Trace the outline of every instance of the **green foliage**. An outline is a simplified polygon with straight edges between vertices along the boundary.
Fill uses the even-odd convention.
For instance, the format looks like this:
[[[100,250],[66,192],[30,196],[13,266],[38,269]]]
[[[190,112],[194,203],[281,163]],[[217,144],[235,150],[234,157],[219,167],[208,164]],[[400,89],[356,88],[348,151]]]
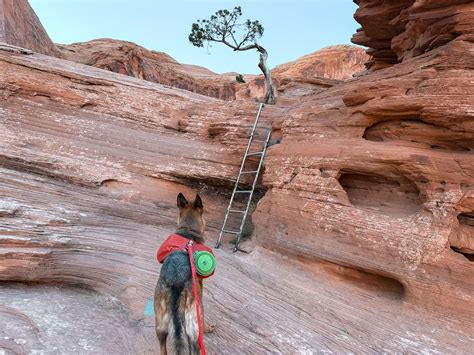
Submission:
[[[242,74],[238,74],[237,76],[236,74],[236,81],[240,83],[245,83],[245,81]]]
[[[203,47],[205,42],[220,42],[236,50],[245,50],[255,48],[256,40],[263,35],[264,29],[258,20],[252,21],[249,19],[241,23],[237,22],[242,14],[241,6],[237,6],[231,11],[224,9],[218,11],[207,19],[197,20],[197,23],[192,23],[191,32],[187,39],[196,47]]]

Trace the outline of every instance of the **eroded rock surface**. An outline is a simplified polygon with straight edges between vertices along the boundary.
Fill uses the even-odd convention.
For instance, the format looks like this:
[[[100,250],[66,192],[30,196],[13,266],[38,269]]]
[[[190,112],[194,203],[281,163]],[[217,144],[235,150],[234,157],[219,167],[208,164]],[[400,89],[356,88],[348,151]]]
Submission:
[[[73,354],[96,353],[119,354],[153,352],[154,339],[146,336],[143,331],[137,331],[137,321],[130,318],[128,310],[119,302],[112,297],[83,288],[64,285],[27,285],[19,283],[5,283],[0,285],[0,322],[2,326],[0,330],[0,349],[8,354],[29,354],[40,353]],[[149,348],[143,345],[149,343]]]
[[[191,65],[181,64],[165,53],[148,50],[131,42],[108,39],[100,39],[87,42],[68,45],[58,45],[63,58],[118,73],[186,90],[221,99],[235,99],[235,93],[241,85],[235,80],[236,73],[231,73],[220,75],[202,67]]]
[[[244,83],[236,82],[236,73],[217,74],[203,67],[179,63],[165,53],[148,50],[131,42],[108,39],[100,39],[92,41],[67,45],[58,45],[62,57],[69,60],[150,81],[226,100],[263,98],[265,94],[265,83],[262,75],[243,75]],[[314,91],[317,86],[325,87],[330,86],[336,82],[350,78],[356,73],[362,70],[368,57],[362,48],[349,45],[341,45],[324,48],[291,62],[278,66],[272,70],[275,86],[278,91],[278,96],[285,100],[285,91],[295,92],[294,85],[298,86],[299,90],[305,90]]]
[[[322,78],[341,80],[351,79],[355,73],[362,70],[365,63],[369,58],[363,48],[347,45],[338,45],[334,46],[329,46],[304,56],[294,61],[277,66],[272,70],[272,74],[277,77],[292,78],[299,78],[308,80]]]
[[[381,353],[385,352],[470,353],[474,339],[473,308],[474,165],[473,154],[473,43],[460,35],[448,43],[390,67],[346,81],[325,78],[290,80],[280,87],[279,105],[265,108],[262,119],[265,129],[272,127],[274,143],[269,150],[259,191],[263,195],[252,217],[255,228],[250,254],[231,254],[228,235],[217,252],[218,272],[207,283],[205,294],[206,317],[218,327],[204,339],[209,353]],[[0,347],[4,352],[25,353],[67,349],[73,352],[157,353],[152,318],[144,315],[145,304],[152,296],[159,269],[155,259],[156,248],[174,229],[176,218],[175,198],[179,191],[190,197],[197,191],[204,197],[209,244],[215,241],[257,105],[251,100],[226,101],[57,58],[0,50],[0,280],[0,321],[9,325],[0,329]],[[372,11],[383,13],[387,4],[371,1]],[[71,324],[71,313],[81,312],[77,325]],[[380,31],[386,24],[380,16]]]
[[[57,56],[59,53],[54,44],[49,37],[35,13],[29,4],[27,0],[0,0],[0,42],[32,50],[39,53],[53,56]]]
[[[257,227],[256,235],[259,245],[293,256],[322,259],[395,279],[403,285],[405,301],[422,303],[449,312],[472,313],[474,282],[472,255],[472,219],[474,188],[474,105],[474,45],[467,37],[459,36],[455,40],[413,58],[405,58],[402,63],[338,85],[309,97],[288,109],[284,114],[285,118],[275,125],[282,136],[282,143],[269,150],[263,184],[270,188],[253,217]],[[374,15],[386,10],[386,3],[371,1],[370,8],[375,20],[382,21],[383,17]]]
[[[473,25],[474,19],[474,5],[471,0],[401,0],[392,2],[375,0],[353,0],[359,7],[354,16],[362,26],[352,38],[353,42],[371,48],[366,52],[373,57],[366,65],[373,70],[383,68],[430,51],[438,47],[442,46],[459,37],[464,40],[471,41],[474,33]]]

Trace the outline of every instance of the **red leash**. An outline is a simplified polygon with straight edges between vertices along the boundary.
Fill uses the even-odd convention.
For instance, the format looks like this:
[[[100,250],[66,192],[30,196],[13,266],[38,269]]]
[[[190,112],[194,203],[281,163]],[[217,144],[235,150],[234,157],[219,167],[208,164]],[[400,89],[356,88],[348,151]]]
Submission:
[[[198,326],[199,333],[198,338],[201,351],[201,355],[206,355],[203,338],[203,333],[200,314],[199,302],[199,298],[197,290],[196,279],[196,271],[195,267],[194,260],[193,241],[191,239],[188,244],[188,252],[192,275],[192,280],[193,292],[195,299],[196,310]]]

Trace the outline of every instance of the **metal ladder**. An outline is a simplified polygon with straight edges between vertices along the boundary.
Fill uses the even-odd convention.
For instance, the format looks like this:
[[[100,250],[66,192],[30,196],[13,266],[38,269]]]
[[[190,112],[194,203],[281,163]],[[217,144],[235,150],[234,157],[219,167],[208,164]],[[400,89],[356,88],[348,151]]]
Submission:
[[[236,235],[236,241],[233,250],[234,253],[238,250],[238,246],[250,207],[255,188],[268,146],[271,134],[271,129],[267,132],[262,151],[254,152],[249,152],[252,143],[254,139],[255,132],[259,121],[260,115],[264,107],[264,103],[261,103],[258,110],[255,121],[250,134],[249,139],[241,164],[240,168],[230,200],[220,232],[216,243],[215,248],[219,248],[224,233]],[[242,215],[242,218],[239,230],[235,231],[226,229],[226,226],[230,213]],[[244,194],[248,196],[248,200],[246,204],[246,208],[243,210],[235,210],[231,208],[236,194]],[[240,177],[245,174],[254,174],[252,186],[250,190],[239,190]],[[245,171],[243,170],[248,157],[252,156],[261,156],[256,170]]]

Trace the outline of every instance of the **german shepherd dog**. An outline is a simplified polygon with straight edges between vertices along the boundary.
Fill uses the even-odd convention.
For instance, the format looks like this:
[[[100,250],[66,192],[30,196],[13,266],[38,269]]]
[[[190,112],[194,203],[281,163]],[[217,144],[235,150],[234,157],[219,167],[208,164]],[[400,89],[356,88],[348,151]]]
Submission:
[[[156,333],[160,343],[160,354],[164,355],[168,353],[173,354],[200,354],[198,339],[198,327],[195,302],[192,285],[191,267],[188,254],[183,251],[174,251],[166,257],[161,269],[154,296],[154,305],[156,328]],[[196,195],[195,200],[191,203],[187,201],[183,194],[179,193],[177,197],[177,206],[179,210],[176,233],[197,243],[204,243],[204,236],[205,222],[203,218],[203,205],[200,195]],[[212,327],[204,328],[204,316],[202,298],[203,286],[201,278],[197,284],[200,308],[201,323],[206,332],[212,331]]]

